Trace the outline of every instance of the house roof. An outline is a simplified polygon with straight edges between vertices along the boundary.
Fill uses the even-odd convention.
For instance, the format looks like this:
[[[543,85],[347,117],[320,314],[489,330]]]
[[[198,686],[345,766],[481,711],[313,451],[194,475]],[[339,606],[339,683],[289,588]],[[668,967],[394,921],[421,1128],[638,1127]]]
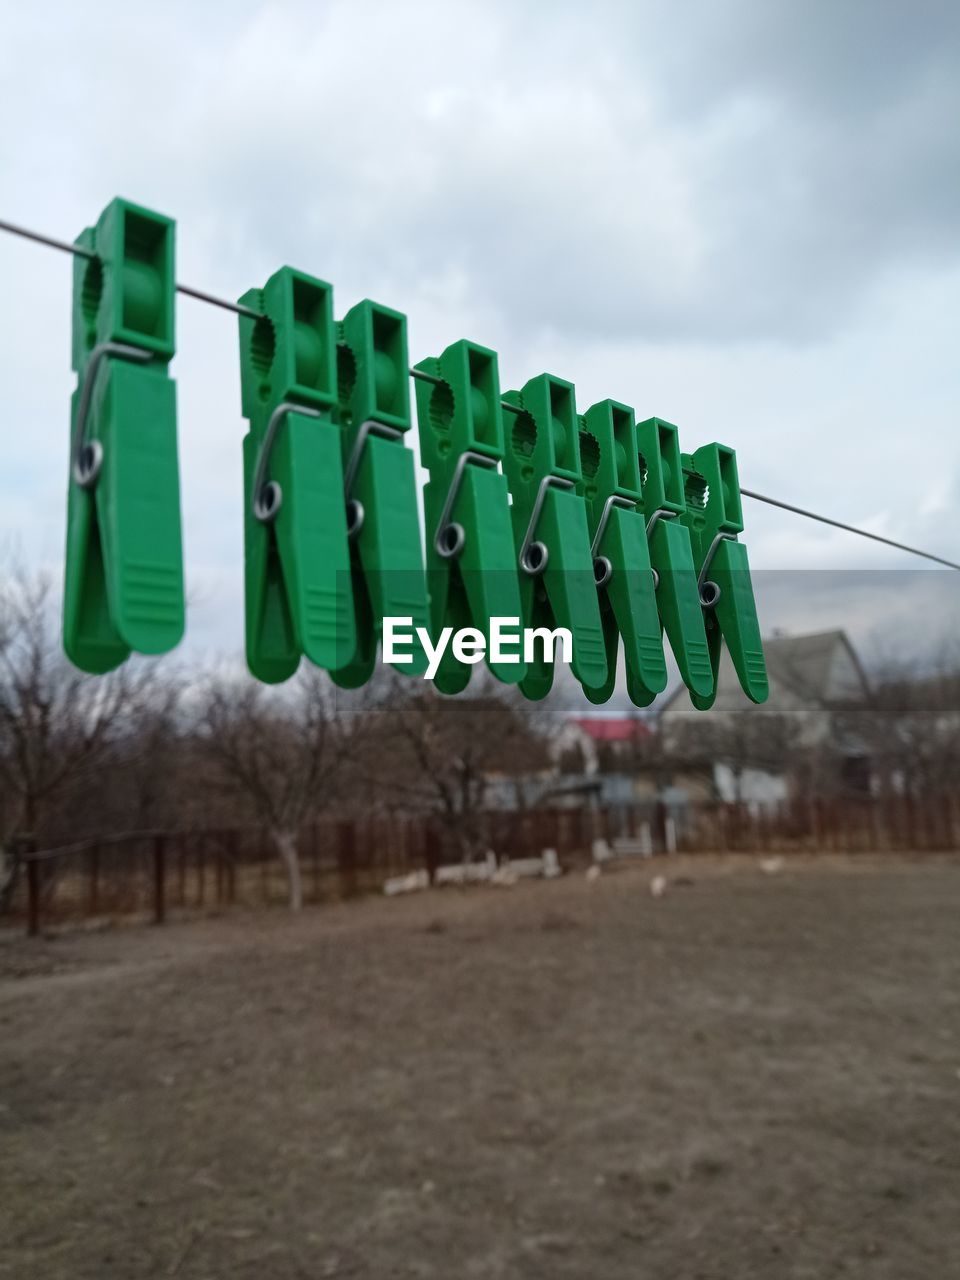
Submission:
[[[572,717],[570,723],[574,724],[592,740],[600,742],[619,742],[639,740],[651,736],[650,727],[633,715],[620,716],[592,716]]]
[[[764,643],[769,673],[782,681],[802,696],[820,701],[831,701],[850,696],[862,696],[867,690],[866,675],[845,632],[838,630],[795,636],[775,636]]]
[[[845,633],[841,629],[803,635],[770,637],[764,641],[764,650],[771,690],[768,706],[771,711],[779,710],[778,702],[785,697],[808,704],[822,705],[863,698],[868,690],[866,677],[857,655]],[[721,656],[715,709],[721,714],[735,712],[748,704],[725,646]],[[681,715],[687,708],[679,699],[686,691],[681,684],[663,701],[660,711],[661,716],[670,709]]]

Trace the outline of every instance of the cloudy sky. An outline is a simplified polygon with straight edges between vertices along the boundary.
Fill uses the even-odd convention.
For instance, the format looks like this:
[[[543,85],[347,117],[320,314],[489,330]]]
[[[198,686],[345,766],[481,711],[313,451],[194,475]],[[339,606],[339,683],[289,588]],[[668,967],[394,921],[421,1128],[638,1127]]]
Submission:
[[[366,295],[407,312],[413,360],[466,336],[498,349],[504,388],[546,369],[576,383],[580,410],[609,395],[678,423],[686,449],[717,439],[737,448],[744,485],[960,559],[960,7],[950,2],[710,0],[687,3],[295,3],[35,4],[0,2],[0,216],[71,239],[118,193],[178,218],[179,279],[234,298],[285,263],[333,281],[338,315]],[[0,486],[0,547],[61,573],[68,435],[70,268],[65,256],[0,235],[4,420]],[[191,605],[186,655],[237,650],[242,640],[241,421],[235,317],[181,298],[177,355],[187,576]],[[960,574],[924,572],[900,553],[749,503],[746,542],[761,580],[767,629],[846,625],[866,644],[887,629],[941,631],[960,622]]]

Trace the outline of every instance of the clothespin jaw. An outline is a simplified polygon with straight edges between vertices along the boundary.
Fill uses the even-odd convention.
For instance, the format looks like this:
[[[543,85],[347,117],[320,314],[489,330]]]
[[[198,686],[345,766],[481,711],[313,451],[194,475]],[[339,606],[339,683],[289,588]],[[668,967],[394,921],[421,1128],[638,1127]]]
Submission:
[[[641,490],[634,410],[610,399],[592,406],[584,416],[580,434],[580,452],[583,477],[582,490],[587,503],[595,579],[600,596],[608,671],[606,683],[599,689],[584,689],[589,700],[596,703],[605,702],[612,695],[616,680],[619,637],[623,637],[629,694],[645,706],[666,687],[667,676],[655,590],[655,579],[650,561],[641,502]]]
[[[267,683],[278,683],[294,675],[303,654],[320,668],[334,669],[351,659],[357,647],[352,594],[339,429],[334,421],[337,396],[336,344],[331,285],[285,266],[270,277],[263,289],[250,289],[239,301],[258,315],[239,317],[242,407],[251,427],[244,440],[244,484],[246,651],[250,672]]]
[[[404,314],[365,300],[353,307],[338,326],[338,404],[356,622],[357,649],[353,657],[330,673],[337,684],[348,689],[364,684],[372,675],[384,617],[408,617],[413,629],[428,626],[429,606],[422,558],[414,459],[402,439],[411,426],[406,321]],[[412,647],[412,662],[396,666],[402,674],[419,675],[427,669],[427,657],[418,640]]]
[[[658,418],[651,418],[637,424],[637,447],[643,495],[643,505],[651,564],[657,575],[656,597],[659,615],[677,661],[682,680],[691,693],[706,698],[713,694],[714,681],[700,601],[690,533],[680,519],[686,510],[677,426]],[[645,697],[643,689],[635,689],[639,698]]]
[[[352,308],[338,327],[339,401],[341,423],[351,430],[364,421],[371,420],[405,433],[411,425],[406,322],[404,314],[365,299]]]
[[[175,224],[171,219],[119,198],[75,242],[84,251],[74,258],[72,361],[78,380],[71,407],[71,442],[63,616],[64,650],[81,670],[99,674],[117,667],[133,652],[159,654],[176,647],[185,629],[175,385],[167,370],[175,351],[174,294]]]
[[[608,681],[605,640],[594,576],[585,500],[578,490],[583,481],[579,448],[579,424],[573,384],[544,374],[529,380],[521,391],[506,392],[503,400],[513,408],[505,459],[511,495],[514,535],[520,566],[521,619],[525,628],[568,628],[572,638],[572,671],[585,688],[600,689]],[[544,662],[542,652],[529,667],[520,687],[524,696],[535,700],[547,695],[553,680],[553,664]]]
[[[492,618],[521,618],[521,602],[507,482],[499,467],[504,457],[504,433],[496,352],[463,339],[448,346],[439,358],[429,358],[417,363],[416,397],[422,461],[430,476],[424,491],[427,573],[431,612],[431,633],[435,641],[446,627],[478,629],[486,638],[487,665],[494,676],[505,683],[517,683],[527,675],[524,662],[502,663],[490,659]],[[473,667],[458,660],[448,645],[434,682],[443,693],[458,693],[467,685]]]
[[[742,505],[735,451],[721,444],[709,444],[682,458],[685,480],[686,512],[683,518],[691,532],[715,691],[707,697],[691,691],[691,698],[698,709],[707,710],[714,702],[722,638],[726,644],[745,695],[756,703],[766,701],[769,691],[759,623],[751,581],[746,547],[737,540],[743,529]]]

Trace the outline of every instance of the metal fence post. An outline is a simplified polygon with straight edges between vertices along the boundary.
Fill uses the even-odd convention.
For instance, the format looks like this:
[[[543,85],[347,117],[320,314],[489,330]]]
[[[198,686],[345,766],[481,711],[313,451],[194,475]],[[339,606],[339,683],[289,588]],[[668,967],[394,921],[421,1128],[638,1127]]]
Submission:
[[[90,849],[88,861],[89,887],[88,914],[95,917],[99,909],[100,856],[99,845],[95,845]]]
[[[356,824],[352,821],[343,821],[339,824],[338,855],[338,866],[341,896],[352,897],[357,893],[357,853]]]
[[[434,822],[428,818],[420,820],[423,824],[424,842],[424,858],[430,884],[434,885],[437,869],[440,864],[441,851],[439,835]]]
[[[165,919],[165,839],[163,835],[156,835],[153,845],[154,879],[154,922],[159,925],[164,923]]]
[[[39,935],[40,929],[40,871],[39,862],[31,855],[33,851],[28,849],[27,856],[28,909],[28,936],[35,937]]]

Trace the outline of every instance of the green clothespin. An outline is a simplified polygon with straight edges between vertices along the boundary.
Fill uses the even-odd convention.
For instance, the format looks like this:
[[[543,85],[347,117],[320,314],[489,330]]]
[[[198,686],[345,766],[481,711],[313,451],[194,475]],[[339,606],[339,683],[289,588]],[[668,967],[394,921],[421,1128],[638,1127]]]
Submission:
[[[440,357],[418,362],[416,388],[421,460],[431,476],[424,490],[427,572],[431,611],[431,633],[435,641],[445,627],[473,627],[485,634],[489,656],[491,618],[521,618],[520,589],[506,477],[498,469],[504,457],[504,435],[496,352],[461,339],[447,348]],[[467,685],[473,667],[458,660],[448,645],[434,683],[446,694],[458,693]],[[517,683],[526,676],[526,666],[518,657],[514,663],[487,662],[492,673],[504,683]]]
[[[743,530],[742,506],[735,451],[725,446],[711,443],[682,458],[685,481],[686,513],[682,518],[691,534],[714,682],[714,692],[705,696],[691,690],[691,698],[697,709],[708,710],[715,698],[722,638],[725,642],[745,695],[757,704],[765,701],[770,693],[746,547],[736,539]]]
[[[683,477],[677,427],[661,419],[652,418],[637,424],[637,447],[651,564],[657,575],[657,603],[661,621],[676,659],[683,682],[692,694],[705,698],[713,696],[714,684],[689,530],[680,519],[685,511]],[[643,689],[633,689],[630,695],[638,705],[642,705]]]
[[[368,681],[373,671],[384,617],[409,617],[413,628],[429,626],[429,610],[421,547],[414,459],[402,440],[411,424],[406,322],[404,315],[365,299],[351,309],[338,327],[338,397],[356,622],[357,651],[351,660],[330,673],[339,686],[352,689]],[[403,674],[422,675],[428,662],[421,644],[413,642],[412,661],[395,668]]]
[[[262,288],[247,291],[239,302],[258,317],[240,315],[239,328],[243,412],[250,429],[244,439],[244,483],[246,654],[251,673],[264,682],[278,683],[294,675],[303,654],[320,668],[334,669],[348,662],[357,648],[351,581],[339,429],[334,421],[336,402],[336,346],[331,285],[284,266]]]
[[[600,596],[608,672],[606,683],[599,689],[584,688],[587,698],[594,703],[605,703],[613,693],[616,680],[619,639],[622,634],[629,694],[645,707],[667,686],[667,675],[656,595],[656,583],[650,560],[641,501],[641,487],[636,444],[636,426],[633,408],[607,399],[591,407],[584,415],[580,432],[580,451],[583,480],[581,487],[587,506],[595,577]]]
[[[73,321],[73,367],[79,376],[72,403],[63,625],[64,648],[71,661],[83,671],[100,674],[119,666],[133,651],[157,655],[175,647],[185,630],[175,385],[167,370],[175,351],[174,291],[174,221],[124,200],[114,199],[93,227],[83,231],[75,243],[85,252],[74,258]]]
[[[544,374],[527,381],[522,391],[508,391],[503,398],[513,416],[506,453],[506,468],[512,500],[512,517],[520,567],[521,618],[524,628],[568,628],[572,637],[572,671],[584,687],[602,689],[608,677],[605,641],[594,575],[585,503],[577,488],[582,482],[579,449],[579,429],[573,384]],[[553,664],[544,662],[541,650],[520,685],[523,695],[534,700],[545,697],[553,683]]]

